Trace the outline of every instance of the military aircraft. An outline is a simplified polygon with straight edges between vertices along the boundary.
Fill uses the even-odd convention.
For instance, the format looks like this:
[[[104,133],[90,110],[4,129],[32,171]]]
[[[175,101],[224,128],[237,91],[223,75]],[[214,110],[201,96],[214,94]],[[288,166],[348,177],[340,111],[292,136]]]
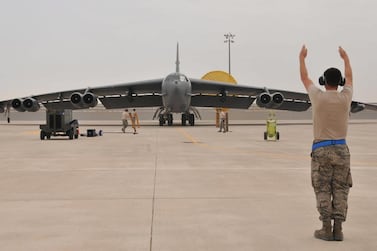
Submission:
[[[256,99],[257,106],[272,109],[298,111],[306,111],[311,105],[308,95],[304,93],[242,85],[235,85],[223,82],[189,78],[180,72],[179,46],[177,43],[176,62],[176,71],[163,78],[105,86],[50,93],[0,101],[0,113],[7,112],[9,121],[10,107],[19,112],[37,112],[42,104],[48,111],[68,109],[68,110],[83,109],[94,107],[98,104],[99,99],[106,109],[137,107],[158,107],[152,119],[158,117],[160,126],[166,124],[173,125],[173,113],[181,113],[181,124],[185,126],[187,121],[192,127],[195,123],[195,118],[201,118],[196,107],[215,107],[248,109]],[[360,102],[353,101],[351,105],[351,112],[355,113],[367,109],[377,110],[377,106]]]

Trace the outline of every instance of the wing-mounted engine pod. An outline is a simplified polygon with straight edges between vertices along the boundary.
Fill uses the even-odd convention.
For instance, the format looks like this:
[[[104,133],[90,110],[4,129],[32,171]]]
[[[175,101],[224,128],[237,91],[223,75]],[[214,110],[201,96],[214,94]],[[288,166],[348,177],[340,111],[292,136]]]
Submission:
[[[268,92],[262,92],[257,98],[256,104],[260,107],[275,109],[279,107],[283,104],[284,100],[284,96],[279,92],[274,92],[276,93],[271,94]]]
[[[31,112],[35,112],[39,110],[40,108],[40,106],[37,100],[33,98],[27,98],[23,100],[22,105],[25,110]]]
[[[277,92],[276,92],[272,94],[272,98],[271,102],[266,106],[269,108],[276,108],[280,107],[283,103],[284,101],[284,97],[281,93]]]
[[[16,111],[21,112],[25,112],[26,110],[23,105],[23,101],[25,100],[21,99],[17,98],[18,99],[13,99],[11,103],[11,105]]]
[[[75,93],[72,93],[70,97],[70,102],[71,100],[72,105],[78,108],[83,108],[83,101],[82,103],[83,98],[82,94],[78,92],[73,92]]]
[[[94,107],[98,104],[98,100],[96,95],[92,93],[88,92],[84,94],[83,99],[83,103],[89,107]]]
[[[265,92],[261,93],[257,98],[257,101],[256,102],[259,107],[267,107],[267,105],[271,102],[272,98],[273,97],[269,94],[270,93]]]
[[[71,100],[72,105],[78,108],[84,108],[95,107],[98,103],[98,101],[97,96],[92,93],[88,92],[87,92],[84,94],[78,93],[80,92],[74,92],[76,93],[72,93],[70,97],[70,102]]]
[[[365,109],[365,105],[363,104],[358,103],[354,103],[352,104],[351,105],[351,113],[356,113],[364,110]]]
[[[5,108],[1,105],[0,106],[0,113],[4,113],[5,112]]]

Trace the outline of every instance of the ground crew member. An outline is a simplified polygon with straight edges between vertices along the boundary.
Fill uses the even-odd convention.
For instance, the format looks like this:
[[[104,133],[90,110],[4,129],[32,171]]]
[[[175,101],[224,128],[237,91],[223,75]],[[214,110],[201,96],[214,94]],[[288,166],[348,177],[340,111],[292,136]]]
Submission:
[[[339,46],[339,53],[344,62],[345,80],[342,76],[341,72],[335,68],[330,68],[326,70],[319,80],[320,84],[325,86],[325,92],[315,86],[309,77],[305,62],[307,54],[307,49],[304,44],[299,55],[300,69],[301,79],[308,93],[312,106],[313,128],[314,138],[311,156],[311,172],[312,184],[316,195],[317,207],[320,215],[320,219],[323,223],[322,229],[314,231],[314,236],[320,239],[342,241],[343,239],[342,224],[346,219],[348,205],[347,204],[349,190],[352,185],[352,180],[350,170],[350,153],[345,141],[347,135],[348,121],[353,92],[352,73],[349,57],[343,48]],[[337,90],[339,85],[345,87],[340,91]],[[331,223],[332,218],[334,220],[333,231]]]
[[[121,117],[123,126],[122,128],[122,132],[125,133],[125,129],[127,128],[128,124],[128,119],[129,115],[128,113],[128,109],[126,109],[122,112],[122,116]]]
[[[218,133],[219,132],[223,131],[224,134],[226,131],[226,114],[224,110],[222,108],[219,115],[220,121],[220,125],[219,129]]]
[[[134,131],[135,132],[132,134],[136,134],[137,133],[136,128],[137,125],[139,128],[139,123],[138,116],[135,109],[133,109],[133,113],[129,113],[129,116],[131,120],[132,127]]]

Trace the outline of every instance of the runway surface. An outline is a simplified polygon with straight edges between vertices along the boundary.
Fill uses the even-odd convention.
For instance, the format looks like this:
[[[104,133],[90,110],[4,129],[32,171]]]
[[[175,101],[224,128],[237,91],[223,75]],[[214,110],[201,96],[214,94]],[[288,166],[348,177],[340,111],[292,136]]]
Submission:
[[[219,133],[214,126],[174,127],[142,126],[135,136],[128,127],[128,133],[122,134],[119,126],[95,126],[96,130],[103,129],[103,137],[81,137],[77,140],[69,140],[65,137],[40,141],[38,125],[0,125],[0,136],[2,149],[0,153],[0,250],[50,250],[69,251],[80,250],[131,250],[190,251],[205,250],[228,251],[275,250],[377,250],[377,150],[376,134],[377,122],[364,122],[350,123],[348,142],[350,149],[354,187],[350,190],[348,219],[344,226],[345,241],[341,242],[327,242],[315,239],[312,232],[320,227],[310,178],[310,147],[312,139],[312,125],[279,125],[280,141],[263,141],[264,125],[231,126],[229,133]],[[81,127],[81,133],[92,127]]]

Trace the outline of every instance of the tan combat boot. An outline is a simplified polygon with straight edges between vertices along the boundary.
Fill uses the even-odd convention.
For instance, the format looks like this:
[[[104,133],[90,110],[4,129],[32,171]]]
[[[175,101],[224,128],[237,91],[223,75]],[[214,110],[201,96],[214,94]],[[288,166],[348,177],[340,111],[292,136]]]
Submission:
[[[314,233],[314,237],[320,239],[328,241],[332,241],[333,239],[333,235],[332,230],[331,221],[323,221],[323,224],[322,229],[318,230],[317,229]]]
[[[343,241],[342,223],[342,221],[336,220],[335,220],[334,223],[333,233],[333,237],[335,241]]]

